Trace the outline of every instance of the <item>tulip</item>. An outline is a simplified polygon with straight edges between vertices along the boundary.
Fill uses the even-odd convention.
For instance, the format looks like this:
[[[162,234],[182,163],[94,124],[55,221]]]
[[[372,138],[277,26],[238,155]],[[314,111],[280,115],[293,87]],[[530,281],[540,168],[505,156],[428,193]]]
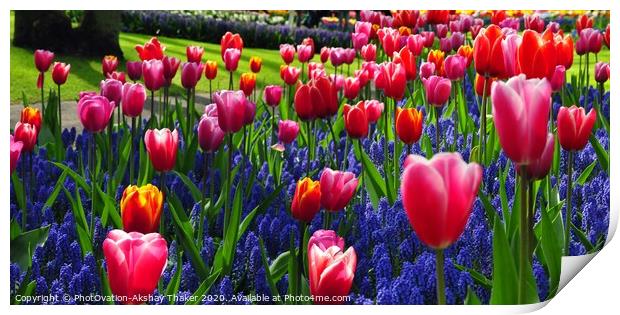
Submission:
[[[464,46],[460,46],[457,51],[457,54],[466,58],[467,60],[467,67],[469,67],[470,66],[472,61],[473,61],[473,49],[471,46],[467,45],[462,45]]]
[[[297,45],[297,53],[299,62],[304,63],[309,61],[312,54],[312,47],[308,45],[302,45]]]
[[[120,203],[121,214],[124,231],[144,233],[144,234],[156,232],[159,228],[163,202],[163,195],[157,187],[151,184],[139,187],[134,185],[129,185],[124,191]]]
[[[610,65],[607,63],[601,62],[599,62],[595,64],[595,80],[600,84],[604,83],[609,79],[610,75]]]
[[[563,65],[566,69],[570,69],[573,63],[574,51],[574,46],[572,37],[570,35],[566,35],[563,37],[560,35],[555,35],[553,39],[556,50],[557,65]],[[547,37],[551,37],[548,34]]]
[[[122,98],[121,105],[123,113],[125,116],[134,118],[140,116],[143,110],[144,105],[146,98],[146,93],[145,89],[143,85],[138,83],[130,84],[132,83],[125,83],[122,88]]]
[[[390,28],[383,28],[377,31],[380,42],[385,53],[388,58],[391,58],[394,52],[400,50],[400,39],[401,35],[398,31]]]
[[[610,24],[608,24],[604,33],[604,41],[607,47],[610,48]]]
[[[349,137],[356,139],[365,138],[368,134],[368,128],[369,124],[368,119],[366,113],[365,101],[361,101],[353,106],[345,104],[343,111],[343,116],[344,120],[345,128]]]
[[[278,126],[278,142],[285,144],[289,144],[293,142],[296,138],[299,132],[300,128],[297,122],[290,120],[280,120]]]
[[[178,148],[178,133],[176,129],[172,131],[166,128],[160,130],[156,129],[150,129],[145,132],[144,141],[145,146],[154,169],[163,173],[172,170],[175,164]]]
[[[203,70],[204,65],[202,63],[188,62],[183,64],[181,74],[181,78],[182,86],[186,89],[194,89],[202,76]]]
[[[307,84],[302,84],[296,89],[294,100],[295,110],[299,118],[304,121],[311,120],[315,118],[326,118],[335,115],[338,111],[339,106],[336,88],[328,78],[324,77],[318,77],[320,78],[310,80]]]
[[[528,15],[524,17],[525,23],[525,28],[528,29],[536,31],[540,33],[542,33],[545,28],[545,22],[539,15],[535,14],[533,15]]]
[[[165,82],[164,75],[164,66],[161,60],[147,60],[142,62],[142,71],[146,88],[152,92],[159,90],[163,86]]]
[[[105,77],[110,73],[116,71],[119,62],[117,57],[112,55],[107,55],[103,57],[102,62],[102,68],[103,76]]]
[[[294,218],[307,224],[310,223],[315,216],[319,212],[321,205],[321,190],[319,181],[314,181],[307,177],[297,182],[295,191],[291,206],[291,214]]]
[[[300,73],[301,73],[301,69],[291,66],[285,66],[281,67],[281,76],[283,80],[287,85],[291,86],[296,84],[299,79]]]
[[[444,71],[448,79],[453,80],[459,80],[464,77],[467,64],[467,60],[465,57],[458,55],[451,55],[446,58],[444,62]]]
[[[21,141],[15,141],[14,136],[10,134],[10,173],[12,174],[15,169],[16,169],[18,160],[19,160],[23,146],[23,142]]]
[[[67,64],[59,62],[55,62],[52,69],[52,77],[54,82],[58,85],[62,85],[66,82],[71,66],[70,64]]]
[[[358,186],[358,180],[353,173],[349,172],[335,171],[329,168],[325,168],[322,173],[320,178],[321,200],[321,204],[326,210],[335,212],[345,208],[352,198]]]
[[[380,102],[377,100],[366,100],[365,103],[367,119],[368,119],[369,123],[376,123],[380,117],[384,109],[384,103]]]
[[[330,48],[325,46],[321,48],[320,53],[320,59],[322,63],[326,63],[328,60],[330,56]],[[292,62],[292,57],[291,60]]]
[[[435,74],[435,64],[431,62],[429,62],[423,61],[420,66],[420,74],[419,74],[421,79],[426,79]]]
[[[417,63],[417,59],[415,55],[409,50],[408,46],[404,46],[399,52],[395,52],[393,56],[393,62],[401,64],[405,68],[407,80],[410,81],[415,79],[417,74],[417,68],[416,70]]]
[[[521,47],[522,40],[520,35],[512,34],[505,37],[501,42],[503,54],[504,72],[504,77],[512,77],[522,72],[519,65],[518,53],[519,47]]]
[[[121,230],[111,230],[103,243],[103,251],[106,262],[108,280],[112,293],[121,299],[124,304],[139,304],[152,294],[166,266],[168,253],[166,240],[157,233],[144,234],[136,232],[127,233]]]
[[[365,69],[359,69],[354,71],[355,78],[359,81],[359,84],[361,88],[365,86],[370,80],[371,79],[369,71]]]
[[[423,120],[423,116],[422,112],[414,108],[408,108],[402,109],[398,107],[396,110],[396,120],[395,125],[396,133],[399,139],[406,144],[410,146],[419,140],[421,136],[422,132]]]
[[[264,95],[265,103],[269,106],[274,107],[279,106],[282,95],[283,90],[281,86],[277,85],[269,85],[265,87],[264,91]]]
[[[579,33],[580,33],[582,29],[591,28],[593,27],[594,22],[593,18],[588,18],[588,16],[584,14],[575,20],[575,26],[578,34]]]
[[[473,57],[476,70],[480,75],[496,77],[503,75],[505,70],[503,62],[497,62],[503,60],[503,49],[501,43],[504,36],[500,28],[496,25],[490,25],[489,27],[480,30],[480,33],[475,38],[473,50]]]
[[[361,21],[357,21],[354,27],[355,33],[361,33],[366,34],[369,38],[371,33],[372,27],[372,23]]]
[[[551,87],[546,79],[528,79],[522,74],[510,79],[506,82],[496,81],[491,88],[493,118],[500,142],[506,156],[519,166],[529,164],[540,157],[545,146],[547,133],[547,123],[549,118]]]
[[[344,245],[344,241],[340,242],[325,249],[318,246],[321,242],[312,239],[319,233],[324,233],[317,231],[310,239],[308,249],[308,263],[310,292],[313,297],[316,304],[342,304],[345,296],[348,296],[350,290],[354,279],[357,261],[357,257],[354,249],[352,246],[343,253],[343,249],[337,245]]]
[[[433,75],[426,79],[422,79],[425,89],[427,101],[430,104],[436,107],[441,107],[447,102],[450,95],[451,87],[451,81],[448,79]]]
[[[409,49],[415,56],[419,56],[421,53],[424,46],[424,38],[423,36],[419,34],[414,34],[416,35],[411,35],[407,37],[406,45]]]
[[[217,74],[217,63],[216,61],[208,60],[205,64],[205,77],[209,80],[213,80],[216,78]]]
[[[331,82],[333,82],[334,88],[335,86],[336,91],[342,91],[344,87],[344,76],[340,74],[338,75],[333,74],[328,77]]]
[[[426,14],[426,19],[428,24],[447,24],[449,21],[449,10],[428,10]]]
[[[360,89],[360,80],[354,77],[350,77],[345,79],[344,88],[344,96],[349,100],[354,100],[358,96]]]
[[[164,82],[163,86],[167,87],[171,86],[172,80],[176,75],[177,72],[180,65],[180,61],[178,58],[166,56],[162,59],[163,68],[163,72]]]
[[[599,30],[594,29],[590,28],[586,28],[579,33],[580,35],[578,42],[581,41],[585,43],[586,52],[595,53],[595,54],[599,53],[602,47],[603,37]]]
[[[188,46],[187,45],[186,50],[187,61],[191,63],[201,63],[203,54],[204,54],[204,49],[203,47],[195,46]]]
[[[112,116],[115,106],[115,102],[110,102],[106,97],[95,95],[88,95],[83,97],[78,101],[77,108],[77,115],[85,129],[90,132],[95,133],[103,131],[108,124],[109,121]]]
[[[523,38],[518,50],[518,60],[521,72],[525,74],[527,78],[544,78],[551,79],[556,66],[555,49],[553,41],[544,41],[540,35],[534,31],[530,30],[526,30],[523,34]]]
[[[217,107],[217,114],[219,126],[225,133],[234,133],[240,130],[244,124],[244,119],[240,119],[250,115],[251,109],[249,103],[250,103],[246,98],[245,94],[241,91],[228,91],[224,90],[215,93],[213,97]]]
[[[225,67],[227,71],[232,72],[236,71],[241,54],[241,50],[234,48],[230,48],[225,51],[223,59],[225,63]]]
[[[465,35],[463,33],[459,32],[453,32],[451,35],[450,40],[451,46],[454,51],[457,51],[459,47],[461,47],[464,43],[465,39]]]
[[[47,72],[53,61],[54,57],[55,56],[53,52],[46,50],[41,49],[37,49],[34,53],[34,59],[35,65],[38,71],[41,73]]]
[[[142,76],[142,61],[127,61],[126,64],[127,73],[131,80],[135,81],[139,80]]]
[[[237,49],[239,52],[239,56],[242,52],[243,48],[244,45],[243,40],[239,34],[234,34],[230,32],[227,32],[222,36],[220,44],[221,54],[222,60],[226,61],[225,60],[225,53],[227,49],[232,49],[230,48]]]
[[[444,68],[444,58],[445,54],[443,51],[439,50],[430,50],[427,56],[427,61],[432,63],[435,64],[435,71],[439,74],[443,75],[444,73],[443,66]]]
[[[558,113],[557,122],[558,136],[560,144],[564,150],[571,151],[578,151],[583,149],[588,142],[593,127],[596,121],[596,110],[592,109],[586,116],[585,108],[573,106],[569,107],[561,107]]]
[[[280,54],[283,60],[287,65],[293,62],[295,54],[295,48],[293,45],[287,44],[281,44],[279,48]],[[323,54],[323,48],[320,53]]]
[[[30,124],[36,128],[37,132],[41,130],[42,120],[42,118],[40,110],[36,108],[29,106],[27,106],[22,109],[20,118],[20,122],[22,123],[26,123]]]
[[[397,27],[404,26],[410,28],[414,28],[417,26],[417,22],[420,12],[416,10],[398,10],[394,15],[393,27]]]
[[[517,169],[519,175],[525,175],[528,179],[535,180],[539,180],[544,178],[549,172],[553,160],[554,150],[554,143],[555,145],[554,136],[552,133],[548,133],[545,146],[541,156],[536,160],[529,164],[525,168],[525,174],[522,174],[523,170],[521,167]]]
[[[324,64],[320,63],[310,62],[308,64],[308,70],[309,78],[312,79],[317,78],[321,76],[328,76],[325,72],[325,68]]]
[[[368,44],[369,38],[368,39],[368,34],[364,33],[357,33],[353,32],[355,33],[351,33],[351,39],[353,46],[356,51],[360,51],[364,46]]]
[[[345,59],[344,53],[344,49],[340,47],[335,47],[337,48],[331,48],[329,51],[329,57],[331,64],[335,67],[337,67],[344,63],[344,57]]]
[[[435,37],[435,33],[433,32],[432,32],[425,31],[420,33],[424,41],[423,42],[423,46],[430,49],[433,46]]]
[[[165,49],[165,46],[161,45],[156,37],[152,37],[149,41],[142,46],[136,44],[135,48],[138,53],[139,57],[142,61],[151,60],[155,59],[160,60],[164,58],[163,50]]]
[[[557,65],[550,81],[550,84],[553,92],[555,92],[560,91],[565,82],[566,70],[564,66],[562,65]]]
[[[247,73],[242,73],[240,77],[240,88],[244,93],[248,98],[253,92],[256,85],[256,74],[251,72]]]
[[[449,53],[452,49],[452,47],[451,42],[449,38],[440,38],[439,43],[439,50],[445,53]]]
[[[106,75],[106,79],[112,79],[120,81],[122,84],[126,83],[126,79],[125,74],[124,72],[119,72],[116,71],[109,73]]]
[[[259,73],[261,69],[262,63],[262,58],[256,56],[252,56],[250,59],[249,64],[250,62],[250,68],[253,73]]]
[[[406,85],[406,81],[407,77],[406,70],[402,65],[394,62],[390,62],[379,65],[379,68],[374,78],[377,89],[381,89],[386,96],[400,101],[404,96]]]
[[[344,250],[345,244],[344,239],[338,236],[336,232],[332,230],[322,230],[322,229],[314,232],[312,236],[309,238],[308,245],[309,249],[316,245],[320,250],[324,251],[333,246],[337,246],[340,250]]]
[[[38,131],[34,125],[27,123],[17,122],[14,129],[14,140],[22,143],[22,151],[28,153],[33,151],[37,141]]]
[[[107,98],[110,102],[114,102],[115,106],[120,106],[123,94],[123,83],[118,80],[112,79],[101,80],[100,85],[101,95]]]
[[[345,49],[344,50],[344,63],[348,65],[351,65],[354,61],[356,57],[356,50],[351,48],[347,48]]]
[[[307,37],[303,39],[301,43],[303,45],[309,46],[311,47],[309,59],[310,61],[314,56],[315,50],[315,46],[314,41],[312,37]]]
[[[198,141],[203,151],[208,152],[215,152],[220,146],[224,139],[225,134],[223,130],[219,128],[218,118],[210,116],[204,114],[199,122],[197,130],[198,134]]]
[[[487,97],[491,95],[491,89],[492,83],[496,81],[496,78],[490,78],[486,79],[482,76],[478,74],[476,74],[475,81],[475,89],[476,95],[483,97]]]

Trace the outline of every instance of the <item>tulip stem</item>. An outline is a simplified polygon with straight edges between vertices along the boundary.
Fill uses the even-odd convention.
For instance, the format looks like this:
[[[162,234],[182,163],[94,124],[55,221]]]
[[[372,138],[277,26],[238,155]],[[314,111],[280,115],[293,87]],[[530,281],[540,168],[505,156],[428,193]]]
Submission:
[[[113,149],[112,151],[113,145],[113,135],[112,137],[113,129],[113,117],[108,123],[108,133],[109,149],[107,152],[107,162],[108,172],[111,175],[112,166],[113,162],[113,153],[112,155]]]
[[[61,100],[61,86],[59,85],[57,85],[58,91],[58,120],[59,134],[62,135],[62,119]]]
[[[159,181],[161,188],[161,190],[164,194],[164,198],[168,197],[167,196],[167,192],[166,181],[165,172],[160,172],[160,177]],[[161,235],[164,236],[165,234],[164,216],[161,216],[160,219],[159,230]]]
[[[34,183],[33,164],[33,153],[32,151],[28,153],[29,167],[30,172],[29,177],[29,195],[30,195],[32,199],[34,195]]]
[[[439,153],[441,149],[440,142],[440,132],[439,117],[441,114],[441,108],[433,106],[435,115],[435,121],[436,125],[435,132],[436,150],[435,154]]]
[[[151,109],[150,116],[151,114],[149,121],[150,121],[155,118],[154,105],[154,90],[152,90],[151,93]]]
[[[187,88],[186,90],[187,96],[186,118],[186,131],[185,129],[186,140],[189,144],[189,139],[191,132],[190,133],[191,128],[190,123],[191,125],[191,117],[190,110],[192,94],[191,92],[191,88]]]
[[[167,86],[165,87],[164,88],[164,97],[163,116],[163,123],[164,127],[168,128],[172,128],[171,127],[168,122],[168,115],[169,95],[169,87]]]
[[[521,166],[521,175],[519,175],[520,185],[520,237],[519,273],[518,292],[518,303],[522,304],[526,303],[527,281],[527,277],[526,268],[528,268],[529,261],[529,221],[528,217],[529,215],[528,180],[526,176],[526,166]]]
[[[21,171],[22,175],[21,176],[23,186],[22,188],[23,198],[24,204],[23,202],[22,213],[22,231],[26,231],[27,217],[27,204],[28,196],[26,186],[26,171],[27,165],[26,167],[25,159],[21,164]]]
[[[301,221],[300,220],[299,227],[299,238],[298,261],[298,271],[297,275],[298,291],[296,294],[300,296],[301,294],[301,279],[304,272],[304,254],[303,256],[305,245],[305,233],[307,224],[305,222]]]
[[[446,305],[445,288],[444,265],[444,249],[435,249],[436,265],[436,278],[437,300],[437,305]]]
[[[306,176],[310,177],[309,176],[309,173],[311,157],[312,145],[311,146],[312,139],[311,141],[312,136],[311,123],[308,119],[308,121],[306,121],[307,129],[307,135],[308,149],[307,153],[306,170]]]
[[[365,183],[364,170],[364,166],[362,161],[364,152],[363,147],[361,143],[361,139],[356,140],[360,154],[361,171],[360,169],[361,185],[360,183],[361,194],[360,199],[362,205],[364,202],[364,194],[365,190],[364,187]]]
[[[275,115],[275,107],[272,107],[271,116],[272,130],[271,141],[272,139],[272,144],[275,144],[276,137],[275,130],[276,132]]]
[[[231,71],[229,71],[229,90],[233,91],[233,72]]]
[[[589,53],[586,53],[585,80],[584,84],[585,88],[584,102],[583,107],[586,107],[588,104],[589,84],[589,67],[590,69],[589,62]]]
[[[95,133],[91,133],[92,137],[91,139],[90,168],[89,172],[91,179],[91,204],[90,223],[91,239],[94,239],[94,229],[95,205],[94,207],[95,199],[95,184],[96,178],[95,180],[96,150],[96,144]]]
[[[349,142],[348,137],[345,137],[345,145],[343,157],[342,166],[342,170],[346,170],[348,165],[348,160]]]
[[[486,94],[486,89],[488,77],[485,75],[483,83],[483,92],[481,98],[481,102],[480,125],[480,132],[479,155],[479,162],[484,165],[483,158],[485,156],[486,142],[486,114],[487,108],[486,99],[487,101]]]
[[[130,171],[129,180],[129,184],[133,184],[134,182],[134,163],[135,165],[134,156],[134,145],[136,129],[136,117],[132,117],[131,120],[131,125],[132,123],[131,129],[130,150],[130,156],[129,163]]]
[[[41,101],[42,111],[43,115],[45,115],[45,111],[44,94],[44,73],[41,73],[41,85],[40,89],[41,95]]]
[[[331,136],[332,134],[332,139],[334,143],[334,151],[336,158],[336,168],[340,165],[338,153],[339,151],[339,142],[333,128],[333,125],[331,121],[331,118],[327,118],[327,124],[330,130]]]
[[[572,213],[572,168],[573,160],[573,151],[568,151],[567,174],[567,187],[566,212],[564,229],[564,255],[567,256],[570,254],[569,251],[571,235],[570,236]]]
[[[227,138],[228,136],[228,153],[227,176],[227,185],[226,190],[225,207],[225,211],[223,229],[223,237],[225,237],[227,231],[229,216],[230,218],[230,193],[232,182],[232,173],[231,175],[232,161],[232,133],[228,133]]]

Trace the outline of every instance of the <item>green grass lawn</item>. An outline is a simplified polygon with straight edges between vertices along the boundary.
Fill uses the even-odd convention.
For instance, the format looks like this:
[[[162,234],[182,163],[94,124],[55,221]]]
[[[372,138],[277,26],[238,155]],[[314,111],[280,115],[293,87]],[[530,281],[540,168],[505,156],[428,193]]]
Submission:
[[[36,88],[37,72],[33,62],[33,50],[16,47],[11,44],[10,51],[10,93],[12,104],[21,103],[23,92],[29,101],[34,102],[40,98],[40,91]],[[97,90],[99,83],[103,78],[101,71],[101,59],[62,55],[56,55],[56,60],[71,64],[71,70],[66,84],[62,86],[62,98],[66,100],[76,99],[80,91]],[[279,68],[282,63],[278,50],[244,48],[238,70],[234,78],[235,86],[238,86],[239,74],[249,71],[249,58],[256,55],[263,59],[262,69],[257,78],[257,86],[261,88],[269,84],[280,84]],[[159,37],[162,44],[166,46],[166,54],[174,56],[185,62],[185,47],[189,45],[197,45],[205,48],[204,60],[209,59],[218,61],[218,76],[213,83],[213,89],[217,90],[228,86],[228,75],[221,60],[219,45],[188,40],[165,37]],[[134,48],[135,44],[144,44],[152,36],[130,33],[120,33],[120,44],[126,60],[138,60],[137,54]],[[185,95],[180,82],[180,68],[174,80],[171,95]],[[197,87],[197,92],[208,92],[208,81],[203,77]],[[609,61],[609,50],[605,47],[598,56],[601,61]],[[574,66],[568,71],[567,77],[577,73],[578,56],[575,56]],[[46,88],[54,88],[50,73],[48,71],[45,82]],[[591,57],[591,81],[594,85],[593,66],[595,62]],[[13,14],[11,14],[11,41],[13,32]],[[119,71],[125,71],[125,66],[123,62],[119,65]],[[333,73],[333,68],[328,66],[328,73]],[[293,65],[300,66],[296,60]],[[317,53],[315,60],[319,58]],[[610,87],[607,82],[606,87]]]

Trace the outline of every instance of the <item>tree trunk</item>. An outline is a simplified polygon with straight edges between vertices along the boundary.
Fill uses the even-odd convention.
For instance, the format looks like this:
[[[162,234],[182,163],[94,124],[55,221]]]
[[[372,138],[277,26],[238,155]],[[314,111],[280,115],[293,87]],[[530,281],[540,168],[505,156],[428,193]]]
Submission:
[[[121,16],[120,11],[98,11],[85,11],[83,19],[79,28],[77,31],[80,42],[79,50],[82,54],[100,57],[107,55],[114,55],[122,59],[123,53],[119,44],[119,36],[121,25]]]

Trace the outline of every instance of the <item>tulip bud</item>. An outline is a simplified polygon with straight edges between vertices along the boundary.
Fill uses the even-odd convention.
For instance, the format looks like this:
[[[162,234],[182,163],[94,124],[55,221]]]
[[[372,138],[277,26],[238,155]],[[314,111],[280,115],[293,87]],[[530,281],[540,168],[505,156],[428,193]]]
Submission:
[[[599,62],[595,64],[595,80],[599,83],[604,83],[609,79],[610,75],[610,65],[607,63],[601,62]]]
[[[369,124],[368,119],[366,113],[365,102],[360,100],[356,105],[352,106],[347,104],[344,105],[343,113],[345,128],[349,137],[356,139],[365,138],[368,134],[368,128]]]
[[[143,61],[142,66],[142,71],[146,88],[151,91],[156,91],[160,89],[164,85],[165,81],[164,74],[164,65],[161,60],[154,60],[149,60]]]
[[[251,95],[254,90],[256,83],[256,74],[251,72],[247,73],[242,73],[240,77],[240,83],[239,88],[243,91],[247,98]]]
[[[321,48],[320,55],[320,59],[322,63],[326,63],[328,60],[330,56],[330,48],[325,46]]]
[[[52,77],[54,82],[58,85],[62,85],[66,82],[71,66],[70,64],[61,63],[59,62],[55,62],[53,66],[52,73]]]
[[[297,53],[299,62],[304,63],[309,61],[312,53],[312,47],[308,45],[303,45],[303,44],[297,46]]]
[[[93,133],[97,133],[102,131],[106,128],[115,108],[115,103],[109,101],[105,96],[91,95],[86,95],[80,98],[77,105],[77,114],[84,128],[88,131]]]
[[[448,79],[433,75],[426,79],[422,79],[425,89],[427,102],[433,106],[440,107],[444,105],[448,100],[450,96],[451,88],[451,81]]]
[[[224,56],[225,67],[227,71],[232,72],[236,71],[241,54],[241,53],[238,49],[234,48],[230,48],[225,51]]]
[[[419,74],[421,79],[428,79],[430,76],[435,74],[435,64],[431,62],[422,61],[420,68],[420,74]]]
[[[244,46],[243,40],[239,34],[234,34],[230,32],[227,32],[222,36],[220,44],[221,54],[222,60],[225,60],[225,53],[227,49],[237,49],[240,56]],[[228,71],[234,71],[233,69]]]
[[[111,55],[107,55],[103,57],[102,62],[102,68],[103,76],[105,77],[110,73],[116,71],[116,70],[118,66],[118,58],[115,56]]]
[[[398,100],[403,98],[405,93],[407,76],[405,68],[400,64],[392,62],[379,65],[378,73],[375,76],[375,85],[377,89],[381,89],[386,96]]]
[[[37,141],[38,131],[34,125],[27,123],[17,122],[14,129],[14,140],[22,143],[22,151],[27,153],[33,151]]]
[[[406,144],[411,145],[419,140],[421,136],[422,132],[423,120],[423,116],[422,112],[414,108],[410,108],[402,109],[399,107],[397,107],[396,112],[396,133],[398,136],[398,138]]]
[[[344,86],[344,95],[348,100],[352,100],[356,98],[357,98],[358,95],[360,90],[360,83],[358,79],[354,77],[350,77],[345,79]]]
[[[222,90],[224,91],[217,92],[213,94],[213,98],[216,103],[217,109],[217,114],[219,127],[226,133],[234,133],[240,130],[245,124],[249,116],[253,119],[255,111],[255,105],[248,101],[243,91],[230,91]]]
[[[217,62],[215,61],[208,60],[205,64],[205,77],[209,80],[213,80],[216,78],[217,74]]]
[[[145,233],[152,233],[159,230],[160,220],[163,202],[163,195],[157,187],[151,184],[139,187],[134,185],[127,186],[123,193],[120,203],[121,215],[123,223],[123,231]]]
[[[329,168],[325,168],[322,173],[320,178],[321,200],[321,204],[326,210],[334,212],[344,209],[349,202],[351,200],[357,189],[358,184],[358,180],[353,173],[349,172],[335,171]]]
[[[115,71],[110,73],[109,72],[106,76],[106,79],[112,79],[120,81],[122,84],[126,83],[125,73],[123,72],[119,72]]]
[[[10,134],[10,173],[12,174],[15,169],[16,169],[17,165],[17,163],[21,154],[21,152],[23,148],[23,142],[21,141],[15,141],[14,136]]]
[[[139,80],[142,76],[142,61],[127,61],[126,64],[127,73],[131,80],[135,81]]]
[[[253,73],[259,73],[261,69],[262,63],[262,58],[256,56],[252,56],[250,59],[250,68]]]
[[[465,74],[466,64],[467,62],[466,58],[459,55],[451,55],[446,58],[444,62],[444,71],[448,79],[453,80],[459,80],[463,78]]]
[[[156,129],[150,129],[145,132],[144,143],[150,160],[155,170],[161,172],[166,172],[172,170],[175,164],[178,148],[178,133],[176,129],[171,132],[168,128],[165,128],[160,130]]]
[[[225,133],[219,126],[217,117],[212,117],[205,114],[202,117],[198,125],[198,141],[203,151],[208,152],[213,152],[217,150],[220,146],[224,139]]]
[[[111,79],[107,79],[100,82],[100,91],[101,95],[107,98],[110,102],[114,102],[115,106],[121,106],[123,84],[119,80]]]
[[[162,86],[166,86],[167,87],[171,86],[172,82],[172,79],[176,76],[178,69],[180,65],[180,60],[177,58],[168,56],[164,56],[162,60],[163,70],[163,76],[164,80]],[[145,79],[146,81],[146,76]]]
[[[365,102],[366,112],[367,118],[369,123],[376,123],[380,117],[384,109],[384,103],[380,102],[377,100],[366,100]]]
[[[29,106],[27,106],[22,109],[20,118],[20,122],[30,124],[36,127],[37,132],[41,130],[42,120],[42,118],[40,110],[36,108]]]
[[[362,57],[365,61],[375,61],[376,59],[376,45],[372,44],[367,44],[362,47],[360,53]]]
[[[565,82],[565,73],[566,71],[564,66],[562,65],[557,65],[555,69],[554,73],[550,81],[551,87],[553,91],[558,91],[561,89]]]
[[[282,79],[287,85],[291,86],[297,83],[297,80],[298,82],[301,71],[301,69],[291,66],[282,66],[280,70]]]
[[[198,82],[202,76],[204,66],[202,63],[188,62],[183,64],[182,68],[181,77],[182,86],[186,89],[191,89],[195,88]]]
[[[144,104],[146,99],[146,92],[144,86],[139,83],[130,84],[132,83],[127,83],[123,85],[122,92],[122,98],[121,107],[124,115],[128,117],[138,117],[142,113]]]
[[[293,142],[296,138],[299,132],[300,128],[298,123],[294,121],[290,120],[280,120],[278,126],[278,141],[284,144],[289,144]]]
[[[201,63],[203,54],[204,53],[204,49],[203,47],[195,46],[188,46],[187,45],[186,50],[187,61],[191,63]]]
[[[368,39],[369,41],[368,35],[364,33],[357,33],[353,32],[355,33],[351,33],[351,39],[353,46],[356,51],[361,51],[362,47],[368,44]]]
[[[587,116],[584,108],[573,105],[570,108],[566,107],[560,107],[557,118],[557,127],[559,142],[563,149],[569,151],[578,151],[583,149],[587,144],[596,120],[597,113],[595,109],[591,109]]]
[[[274,107],[279,106],[282,95],[283,90],[281,86],[277,85],[269,85],[265,87],[264,91],[264,95],[265,103],[269,106]]]
[[[50,51],[46,50],[38,49],[34,51],[34,59],[35,65],[38,71],[41,73],[47,72],[52,63],[52,62],[54,58],[54,53]]]
[[[309,178],[306,177],[298,181],[291,206],[291,213],[294,218],[305,223],[310,223],[315,216],[319,212],[321,205],[321,190],[319,181],[313,181]]]
[[[287,44],[281,44],[279,48],[279,51],[282,58],[285,64],[289,64],[293,62],[295,54],[295,48],[293,45]],[[323,52],[323,50],[320,51]]]

